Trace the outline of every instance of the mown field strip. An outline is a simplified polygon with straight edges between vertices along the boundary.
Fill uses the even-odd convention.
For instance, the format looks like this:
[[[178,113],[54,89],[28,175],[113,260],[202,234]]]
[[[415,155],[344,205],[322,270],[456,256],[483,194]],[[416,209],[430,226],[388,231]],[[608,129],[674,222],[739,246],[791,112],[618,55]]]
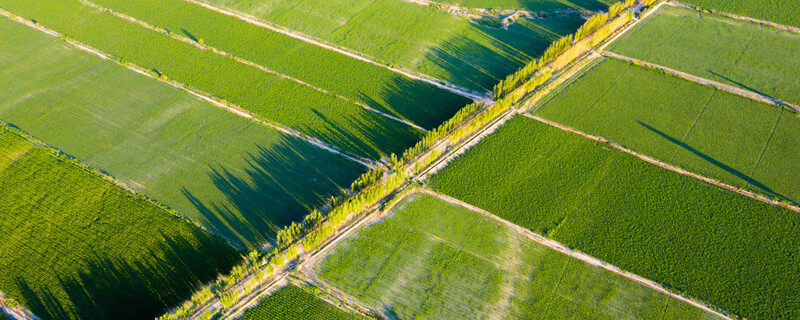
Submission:
[[[775,98],[725,84],[697,76],[663,66],[655,64],[603,50],[602,55],[611,58],[629,62],[647,67],[667,73],[696,83],[715,88],[734,94],[777,106],[789,108],[796,112],[800,110],[800,106],[795,105]]]
[[[706,304],[698,301],[670,291],[659,284],[653,281],[624,270],[609,263],[579,251],[574,250],[554,240],[547,238],[521,226],[512,223],[482,209],[452,197],[439,193],[427,188],[422,188],[420,192],[431,195],[445,201],[468,209],[479,213],[510,228],[536,242],[557,251],[565,254],[576,259],[607,270],[648,287],[675,299],[682,301],[707,312],[726,319],[734,320],[735,318],[722,313]]]
[[[219,13],[235,17],[247,22],[258,26],[327,49],[373,65],[382,67],[412,79],[425,82],[438,87],[471,99],[475,101],[485,101],[490,100],[489,94],[481,94],[429,76],[416,74],[381,63],[366,55],[349,49],[325,43],[314,39],[307,35],[272,24],[250,15],[244,13],[232,11],[215,6],[208,3],[195,0],[183,0],[191,3],[196,4]]]

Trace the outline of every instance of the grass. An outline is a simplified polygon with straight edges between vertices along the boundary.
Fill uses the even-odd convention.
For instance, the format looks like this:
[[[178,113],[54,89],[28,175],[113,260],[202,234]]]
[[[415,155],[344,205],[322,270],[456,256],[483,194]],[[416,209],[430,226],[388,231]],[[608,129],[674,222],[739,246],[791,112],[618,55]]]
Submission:
[[[491,8],[518,9],[538,12],[554,10],[575,9],[583,9],[596,11],[599,10],[607,10],[609,6],[618,1],[614,0],[523,0],[446,0],[438,2],[459,5],[471,8]]]
[[[0,19],[0,32],[5,36],[0,46],[0,76],[5,83],[0,90],[0,120],[10,123],[75,157],[112,175],[127,185],[160,202],[241,247],[257,248],[274,238],[276,230],[305,216],[311,208],[323,204],[329,196],[337,195],[367,169],[359,164],[206,103],[184,92],[67,45],[60,40],[6,19]]]
[[[211,280],[237,263],[240,257],[233,249],[182,220],[178,219],[141,198],[135,197],[69,161],[57,157],[4,128],[0,128],[0,181],[4,182],[0,196],[0,290],[22,304],[36,315],[45,319],[139,319],[157,316],[167,308],[187,298],[197,285]]]
[[[541,54],[559,36],[573,33],[585,21],[576,16],[547,19],[513,25],[507,30],[495,29],[477,24],[434,8],[396,0],[355,0],[333,1],[322,0],[304,1],[282,0],[276,1],[254,0],[213,0],[207,2],[237,10],[340,46],[355,50],[390,64],[412,70],[475,90],[490,91],[495,84]]]
[[[735,14],[797,27],[800,27],[800,5],[797,1],[785,0],[737,1],[733,0],[687,0],[686,2],[700,7],[706,9],[712,9]]]
[[[429,182],[434,188],[490,211],[516,224],[529,228],[588,254],[749,319],[797,318],[800,314],[800,280],[796,276],[800,270],[800,237],[796,231],[800,224],[800,214],[710,186],[699,180],[668,171],[616,150],[610,150],[590,140],[521,116],[513,120],[452,163]]]
[[[639,152],[702,175],[775,198],[796,203],[800,202],[800,186],[791,182],[800,180],[800,139],[796,134],[800,120],[795,112],[751,100],[625,62],[610,59],[601,62],[560,91],[535,107],[536,115],[609,140]]]
[[[293,285],[289,285],[280,289],[276,292],[261,300],[257,306],[251,309],[246,310],[244,314],[238,319],[243,320],[320,320],[347,319],[363,319],[363,318],[346,312]]]
[[[512,229],[481,214],[425,194],[416,194],[403,201],[383,220],[367,227],[337,246],[314,270],[323,280],[391,318],[412,319],[461,319],[465,318],[546,319],[604,319],[713,318],[703,312],[608,271],[580,261],[536,243]]]
[[[244,58],[281,73],[290,76],[412,122],[428,129],[435,127],[449,118],[461,107],[469,103],[468,99],[426,83],[412,79],[386,69],[347,56],[246,22],[237,18],[215,12],[185,1],[177,0],[167,0],[136,2],[121,0],[94,0],[93,2],[137,18],[180,35]]]
[[[800,105],[800,62],[797,58],[797,53],[800,49],[800,34],[754,23],[711,14],[699,14],[697,10],[663,5],[653,16],[610,46],[610,51],[685,72],[691,74]]]
[[[367,110],[353,103],[263,71],[209,51],[205,51],[112,15],[84,5],[75,0],[62,1],[54,0],[41,0],[25,1],[1,0],[0,7],[13,13],[36,21],[42,25],[57,31],[97,49],[156,72],[169,78],[199,89],[234,103],[261,118],[282,124],[356,154],[372,158],[377,158],[393,153],[398,153],[415,143],[422,133],[414,128]]]

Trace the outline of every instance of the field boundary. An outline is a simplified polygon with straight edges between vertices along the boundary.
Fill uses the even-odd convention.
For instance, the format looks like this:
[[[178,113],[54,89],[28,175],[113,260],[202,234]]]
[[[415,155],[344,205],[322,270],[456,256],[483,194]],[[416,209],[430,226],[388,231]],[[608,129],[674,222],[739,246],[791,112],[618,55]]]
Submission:
[[[0,315],[6,315],[12,319],[19,320],[39,320],[41,319],[23,306],[17,303],[12,299],[5,295],[4,293],[0,292]]]
[[[398,68],[382,62],[365,54],[315,38],[297,31],[286,28],[245,13],[226,8],[221,7],[204,0],[182,0],[205,8],[219,13],[234,17],[254,25],[324,48],[364,62],[384,68],[396,73],[418,81],[422,81],[440,88],[473,100],[475,102],[491,100],[487,94],[482,94],[430,76]]]
[[[713,9],[709,11],[696,6],[678,1],[670,0],[666,2],[669,6],[677,7],[681,7],[696,10],[702,12],[718,15],[734,19],[746,21],[751,22],[758,24],[765,25],[777,28],[783,30],[800,33],[800,28],[795,27],[764,20],[754,18],[716,10]]]
[[[735,320],[736,318],[719,311],[715,306],[672,292],[655,282],[624,270],[611,264],[579,251],[571,249],[557,241],[545,237],[501,218],[489,212],[455,198],[425,188],[418,191],[438,198],[449,203],[463,207],[472,211],[477,212],[513,230],[542,245],[576,259],[594,266],[599,267],[645,286],[655,290],[670,297],[684,302],[720,317],[731,320]]]
[[[143,75],[187,92],[200,99],[237,115],[251,120],[257,123],[271,128],[283,133],[305,141],[316,147],[341,156],[351,161],[356,162],[369,168],[375,168],[381,166],[375,161],[351,154],[345,151],[341,151],[336,147],[328,144],[316,138],[311,137],[288,127],[266,120],[259,119],[244,109],[234,104],[224,101],[212,95],[182,83],[173,80],[169,80],[153,75],[146,69],[131,63],[123,63],[115,59],[110,55],[102,52],[79,42],[71,39],[60,33],[18,16],[5,10],[0,7],[0,15],[27,26],[60,39],[79,49]]]

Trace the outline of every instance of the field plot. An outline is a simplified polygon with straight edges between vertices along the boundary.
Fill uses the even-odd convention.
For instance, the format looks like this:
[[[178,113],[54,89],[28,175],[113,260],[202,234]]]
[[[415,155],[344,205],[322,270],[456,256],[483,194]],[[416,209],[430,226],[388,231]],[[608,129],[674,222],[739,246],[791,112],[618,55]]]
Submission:
[[[749,1],[727,0],[684,0],[684,2],[698,6],[704,9],[713,9],[721,11],[786,25],[800,27],[800,2],[789,0],[769,0]]]
[[[434,188],[492,212],[512,222],[533,230],[634,273],[703,300],[748,319],[790,319],[800,317],[800,236],[800,214],[707,185],[702,181],[672,172],[616,150],[609,150],[589,139],[522,117],[513,120],[456,160],[429,182]]]
[[[518,9],[538,12],[550,10],[581,9],[590,10],[606,10],[611,5],[620,1],[614,0],[441,0],[434,2],[453,4],[473,8],[491,8]]]
[[[630,57],[660,65],[799,105],[800,100],[800,34],[755,23],[712,14],[701,14],[696,10],[680,7],[662,6],[659,10],[612,45],[609,50]]]
[[[279,123],[359,155],[375,158],[394,152],[398,153],[415,143],[422,132],[407,125],[370,111],[351,102],[247,65],[209,51],[201,50],[193,45],[175,40],[164,34],[149,30],[137,24],[85,5],[76,0],[35,0],[29,1],[1,0],[0,7],[14,14],[36,21],[40,24],[102,51],[156,72],[170,79],[184,83],[231,102],[253,113],[260,118]]]
[[[0,120],[10,123],[77,158],[112,175],[129,186],[169,206],[199,224],[241,246],[255,247],[271,240],[277,229],[306,215],[309,208],[320,205],[331,195],[336,195],[367,169],[359,164],[206,103],[184,92],[67,45],[63,41],[6,19],[0,19],[0,32],[5,36],[0,44],[0,76],[5,82],[0,88]]]
[[[35,314],[45,319],[142,319],[158,315],[166,308],[185,299],[198,284],[213,279],[220,272],[226,271],[240,259],[235,250],[209,235],[140,198],[135,197],[72,163],[62,160],[2,127],[0,131],[0,248],[0,290],[21,303]]]
[[[800,180],[800,140],[797,129],[800,124],[797,114],[789,110],[751,100],[618,60],[608,59],[598,64],[557,93],[534,107],[536,115],[590,134],[603,137],[618,144],[701,175],[785,201],[800,203]]]
[[[243,320],[308,320],[365,319],[357,315],[350,314],[293,285],[287,285],[276,292],[261,300],[257,306],[248,310],[238,319]]]
[[[608,271],[577,260],[539,244],[508,227],[481,214],[425,194],[416,194],[400,203],[387,218],[368,227],[336,247],[315,269],[321,279],[392,318],[407,319],[649,319],[712,319],[712,315]]]
[[[251,61],[275,71],[368,105],[374,108],[412,122],[426,128],[433,128],[452,116],[460,107],[469,103],[468,99],[421,81],[417,81],[389,70],[249,23],[237,18],[222,14],[182,0],[137,1],[117,0],[93,0],[92,2],[134,17],[183,36]]]
[[[559,36],[573,33],[585,21],[578,16],[558,17],[512,25],[506,30],[483,26],[436,9],[400,0],[349,0],[339,1],[317,0],[306,1],[288,0],[212,0],[207,2],[239,11],[305,34],[369,55],[390,64],[406,68],[471,89],[489,91],[498,81],[538,56]]]

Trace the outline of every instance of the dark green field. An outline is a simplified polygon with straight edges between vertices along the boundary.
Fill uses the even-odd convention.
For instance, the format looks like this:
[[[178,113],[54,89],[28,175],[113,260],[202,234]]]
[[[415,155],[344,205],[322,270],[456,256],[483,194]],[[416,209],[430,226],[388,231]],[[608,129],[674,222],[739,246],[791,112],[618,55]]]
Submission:
[[[364,319],[363,317],[348,313],[293,285],[287,285],[267,297],[262,299],[256,307],[249,309],[238,319],[243,320],[335,320]]]
[[[430,181],[430,185],[440,191],[483,208],[508,220],[644,277],[703,300],[748,319],[790,319],[800,317],[800,236],[800,214],[713,187],[699,180],[668,171],[627,154],[598,145],[593,141],[522,116],[513,120],[456,160]]]
[[[211,280],[240,260],[240,256],[229,246],[144,200],[130,194],[68,161],[57,158],[4,128],[0,128],[0,276],[0,291],[12,297],[38,316],[47,319],[137,319],[152,318],[187,298],[197,285]]]

